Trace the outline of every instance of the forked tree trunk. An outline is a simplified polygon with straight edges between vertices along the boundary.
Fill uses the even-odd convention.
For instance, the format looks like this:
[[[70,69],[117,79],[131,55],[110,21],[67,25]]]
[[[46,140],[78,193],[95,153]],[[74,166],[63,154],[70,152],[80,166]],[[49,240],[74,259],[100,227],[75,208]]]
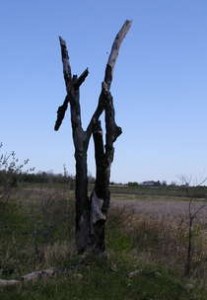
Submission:
[[[104,80],[102,84],[102,88],[97,107],[86,130],[83,130],[81,122],[81,114],[79,98],[79,90],[81,85],[89,74],[87,68],[79,77],[72,75],[67,48],[65,41],[60,36],[60,41],[64,78],[66,87],[67,95],[62,106],[58,108],[56,125],[54,130],[58,130],[64,117],[69,103],[70,103],[71,121],[75,151],[76,169],[76,188],[75,192],[76,204],[76,241],[77,251],[81,253],[87,250],[99,253],[105,251],[105,223],[110,202],[110,193],[109,188],[111,164],[114,156],[114,149],[113,144],[118,136],[121,134],[121,128],[116,125],[115,120],[115,116],[113,102],[113,98],[110,92],[110,88],[112,81],[114,68],[121,44],[131,25],[131,21],[127,20],[118,33],[113,44],[106,67]],[[87,153],[90,139],[92,135],[94,140],[96,168],[96,179],[94,189],[89,199],[88,192],[87,155]],[[99,116],[105,111],[105,124],[106,130],[105,145]]]

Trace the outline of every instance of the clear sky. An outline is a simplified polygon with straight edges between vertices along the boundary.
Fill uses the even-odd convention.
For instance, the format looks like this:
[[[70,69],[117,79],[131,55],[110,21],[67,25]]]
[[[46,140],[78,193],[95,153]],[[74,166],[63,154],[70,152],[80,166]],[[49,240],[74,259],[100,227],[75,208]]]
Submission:
[[[115,35],[127,18],[133,20],[133,25],[122,46],[115,70],[112,88],[115,104],[117,123],[123,128],[123,133],[115,145],[115,158],[112,168],[112,180],[119,182],[157,180],[177,181],[180,175],[199,177],[207,176],[207,21],[207,0],[201,0],[81,0],[72,1],[66,0],[38,0],[34,1],[22,0],[2,0],[0,8],[0,91],[0,128],[1,132],[0,139],[4,144],[4,150],[14,150],[20,159],[29,158],[30,164],[37,170],[63,172],[63,163],[67,166],[70,174],[75,172],[74,150],[71,135],[69,111],[58,133],[53,130],[58,106],[63,102],[65,91],[58,38],[60,34],[67,41],[73,74],[79,74],[88,66],[90,74],[81,88],[81,102],[84,127],[86,126],[96,105],[107,59]],[[89,154],[89,171],[94,173],[93,143],[91,143]]]

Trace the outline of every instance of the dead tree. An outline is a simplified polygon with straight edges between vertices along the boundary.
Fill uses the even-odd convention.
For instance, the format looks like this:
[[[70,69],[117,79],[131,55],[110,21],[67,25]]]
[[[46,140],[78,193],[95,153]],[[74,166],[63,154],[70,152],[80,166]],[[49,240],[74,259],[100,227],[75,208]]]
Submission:
[[[127,20],[122,27],[116,36],[106,66],[104,79],[97,107],[92,117],[86,130],[83,129],[81,119],[80,95],[79,93],[80,87],[85,80],[89,73],[87,68],[79,77],[72,74],[66,42],[60,37],[61,52],[63,67],[63,71],[67,94],[64,101],[63,105],[58,108],[55,129],[57,131],[61,124],[69,103],[70,105],[71,120],[73,140],[75,149],[76,171],[76,187],[75,191],[76,205],[76,241],[77,251],[81,253],[87,250],[99,253],[105,251],[105,223],[110,201],[110,193],[109,188],[111,164],[114,156],[114,149],[113,145],[118,136],[122,133],[121,128],[116,125],[114,109],[113,98],[110,92],[114,68],[121,44],[131,25],[131,21]],[[95,151],[96,173],[96,179],[94,189],[89,198],[88,191],[87,154],[89,143],[91,136],[93,136]],[[104,111],[105,115],[105,126],[106,130],[105,145],[101,123],[99,118]]]

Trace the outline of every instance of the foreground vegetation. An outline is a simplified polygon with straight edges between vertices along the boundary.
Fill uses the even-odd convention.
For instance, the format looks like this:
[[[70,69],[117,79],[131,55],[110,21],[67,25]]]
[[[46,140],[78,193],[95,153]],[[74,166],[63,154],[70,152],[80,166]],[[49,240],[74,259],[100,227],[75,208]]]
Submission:
[[[159,300],[182,299],[206,299],[207,285],[207,276],[206,272],[207,262],[207,254],[206,225],[197,220],[194,227],[192,270],[190,276],[185,278],[184,274],[187,252],[188,220],[179,217],[172,219],[159,218],[135,212],[116,206],[111,209],[107,229],[107,256],[95,257],[89,255],[77,256],[74,247],[74,210],[73,191],[69,190],[65,184],[46,184],[32,184],[16,187],[13,191],[9,202],[0,204],[0,279],[16,279],[29,272],[53,267],[58,271],[54,277],[21,284],[15,287],[0,288],[0,299],[92,299],[129,299],[146,300],[155,299]],[[122,196],[127,198],[127,193]]]

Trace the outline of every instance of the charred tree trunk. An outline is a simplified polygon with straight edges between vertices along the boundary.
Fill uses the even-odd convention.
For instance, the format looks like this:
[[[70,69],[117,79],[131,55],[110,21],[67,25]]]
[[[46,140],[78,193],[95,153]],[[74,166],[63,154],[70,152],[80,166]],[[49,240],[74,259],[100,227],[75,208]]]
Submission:
[[[64,117],[69,103],[70,103],[71,121],[75,151],[76,169],[76,188],[75,192],[76,204],[76,246],[79,253],[89,250],[99,253],[105,251],[105,223],[110,201],[110,193],[109,188],[111,164],[113,160],[114,152],[113,144],[118,136],[121,134],[121,128],[116,125],[115,120],[115,116],[112,96],[110,92],[110,88],[112,81],[114,68],[121,44],[131,25],[131,21],[126,21],[118,33],[113,44],[106,67],[104,80],[97,107],[86,130],[83,130],[81,120],[81,114],[79,94],[80,87],[88,75],[87,68],[79,77],[72,75],[67,48],[65,41],[60,36],[60,41],[64,78],[66,87],[67,95],[62,106],[59,107],[57,113],[57,119],[54,130],[58,130]],[[95,150],[96,176],[95,186],[89,200],[88,191],[87,156],[88,146],[92,134],[93,135]],[[99,118],[103,111],[105,111],[105,119],[106,129],[105,146],[101,125]]]
[[[111,164],[113,160],[114,154],[114,149],[113,144],[116,139],[122,132],[121,128],[116,125],[115,120],[115,116],[113,104],[113,99],[111,95],[108,91],[104,91],[105,97],[105,113],[106,135],[106,143],[104,147],[103,134],[100,121],[98,121],[94,124],[93,135],[95,151],[96,169],[96,177],[95,186],[93,191],[91,195],[91,209],[92,223],[93,243],[94,249],[96,252],[105,251],[105,223],[110,203],[110,193],[109,186],[110,182]]]
[[[57,120],[55,126],[55,130],[58,130],[61,124],[68,106],[70,102],[71,122],[73,136],[73,140],[75,149],[76,171],[76,187],[75,191],[76,205],[76,243],[78,254],[86,250],[89,246],[91,244],[90,239],[90,204],[88,194],[88,185],[87,162],[87,156],[88,144],[86,141],[86,134],[83,129],[81,119],[80,99],[80,95],[79,90],[80,86],[88,75],[88,70],[86,69],[78,78],[75,74],[72,78],[71,70],[68,53],[65,41],[60,37],[60,41],[61,51],[63,66],[63,70],[67,94],[66,98],[62,106],[58,108],[58,112]]]
[[[77,249],[79,253],[83,252],[90,244],[90,204],[88,196],[88,184],[87,161],[87,151],[88,147],[85,143],[85,133],[82,128],[81,123],[81,119],[79,103],[79,92],[77,89],[76,94],[77,96],[74,98],[71,97],[71,121],[73,133],[73,139],[75,147],[76,172],[76,186],[75,190],[76,204],[76,241]]]

